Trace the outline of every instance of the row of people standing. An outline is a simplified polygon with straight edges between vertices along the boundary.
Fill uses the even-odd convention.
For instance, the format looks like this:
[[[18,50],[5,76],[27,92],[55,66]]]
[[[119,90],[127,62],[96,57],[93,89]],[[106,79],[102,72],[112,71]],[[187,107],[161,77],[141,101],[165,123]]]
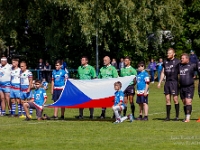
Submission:
[[[104,66],[100,69],[98,76],[96,76],[96,73],[94,68],[88,64],[88,58],[84,56],[84,57],[81,58],[81,66],[78,67],[78,72],[77,77],[82,80],[89,79],[101,78],[100,79],[116,78],[119,76],[117,71],[115,67],[111,65],[111,61],[109,57],[107,56],[106,55],[103,59]],[[129,100],[131,107],[131,111],[134,118],[135,114],[135,107],[134,100],[135,90],[134,85],[136,84],[136,80],[135,80],[130,83],[130,85],[125,89],[124,93],[125,95],[124,97],[125,107],[123,111],[123,115],[126,116],[127,109],[127,105],[128,101]],[[130,65],[131,63],[131,59],[130,57],[126,57],[124,61],[124,66],[125,67],[121,68],[120,75],[121,77],[133,75],[137,76],[137,71]],[[147,99],[148,93],[148,89],[144,89],[142,88],[146,88],[145,84],[139,84],[140,82],[139,80],[138,83],[141,87],[137,88],[140,90],[136,92],[139,93],[139,97],[145,95],[146,98],[141,99],[137,99],[137,103],[140,104],[144,104],[142,103],[148,104],[148,97]],[[148,107],[144,107],[145,111],[145,115],[143,119],[142,117],[142,113],[143,107],[141,107],[141,109],[139,119],[149,120],[148,119],[147,115],[148,113]],[[83,119],[83,108],[80,108],[79,111],[79,115],[75,117],[77,118],[80,119]],[[99,118],[104,119],[106,115],[106,108],[102,108],[102,112]],[[94,108],[90,108],[90,119],[93,119]],[[139,65],[144,67],[144,64],[141,64]],[[145,80],[149,77],[146,77]],[[149,74],[144,74],[146,75],[148,75]],[[144,79],[144,75],[143,76]]]

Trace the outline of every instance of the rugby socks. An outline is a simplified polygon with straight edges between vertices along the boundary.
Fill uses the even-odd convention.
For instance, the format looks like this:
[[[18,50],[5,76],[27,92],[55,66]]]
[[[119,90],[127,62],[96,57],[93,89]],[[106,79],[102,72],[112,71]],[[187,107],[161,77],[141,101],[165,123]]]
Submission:
[[[12,110],[13,109],[9,110],[9,114],[12,114]]]
[[[106,108],[102,108],[102,112],[101,116],[105,117]]]
[[[79,115],[83,117],[83,108],[79,108]]]
[[[25,111],[22,105],[22,114],[26,116],[26,115]]]
[[[20,116],[22,113],[22,104],[18,104],[18,115]]]
[[[184,114],[186,115],[187,114],[186,109],[186,105],[184,105],[183,109],[184,107]]]
[[[133,117],[136,115],[134,115],[135,109],[135,105],[133,104],[131,104],[131,109]]]
[[[179,118],[179,104],[180,103],[176,104],[175,105],[176,117],[177,118]]]
[[[94,112],[94,108],[89,108],[90,114],[90,116],[93,116]]]
[[[192,105],[186,105],[186,114],[187,112],[186,116],[186,120],[190,120],[190,118],[192,110]]]
[[[6,111],[4,110],[2,110],[2,115],[5,116],[6,115]]]
[[[15,115],[16,105],[15,103],[12,103],[12,107],[11,105],[12,109],[12,115]]]
[[[29,108],[29,112],[31,116],[33,113],[33,109],[31,108]]]
[[[166,105],[167,118],[170,118],[170,115],[171,105]]]
[[[123,116],[126,116],[127,108],[127,106],[125,106],[123,112]]]

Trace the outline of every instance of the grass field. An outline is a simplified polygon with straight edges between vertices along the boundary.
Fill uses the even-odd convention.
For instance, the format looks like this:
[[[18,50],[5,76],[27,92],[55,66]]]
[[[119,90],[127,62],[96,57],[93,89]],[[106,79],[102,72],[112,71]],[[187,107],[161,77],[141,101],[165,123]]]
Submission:
[[[200,123],[197,123],[196,120],[200,114],[200,100],[197,95],[197,91],[195,92],[195,96],[193,102],[193,108],[192,119],[190,123],[184,123],[180,121],[176,122],[172,121],[168,122],[164,122],[165,114],[165,102],[163,92],[163,87],[160,89],[156,89],[157,83],[155,83],[150,85],[149,105],[149,122],[135,121],[131,123],[127,121],[120,124],[113,124],[111,119],[112,113],[111,109],[107,109],[107,120],[99,120],[95,119],[91,121],[88,119],[89,115],[89,109],[84,109],[85,119],[83,120],[78,120],[74,119],[74,116],[79,114],[77,109],[67,109],[65,115],[65,121],[60,120],[56,121],[52,120],[46,121],[40,121],[32,120],[28,122],[18,118],[0,117],[0,150],[13,150],[17,149],[22,150],[41,150],[45,149],[52,150],[66,149],[71,150],[111,150],[133,150],[147,149],[150,150],[161,150],[159,149],[170,150],[199,149],[200,145]],[[53,114],[53,109],[46,108],[45,113],[52,117]],[[180,101],[180,118],[184,119],[182,104]],[[174,105],[172,105],[171,116],[172,120],[175,116]],[[100,109],[95,109],[95,117],[99,116],[101,111]],[[52,103],[50,94],[48,90],[48,103]],[[136,106],[136,116],[138,116],[138,106]],[[130,107],[128,107],[128,111],[130,114]],[[35,110],[34,114],[33,118],[35,118]]]

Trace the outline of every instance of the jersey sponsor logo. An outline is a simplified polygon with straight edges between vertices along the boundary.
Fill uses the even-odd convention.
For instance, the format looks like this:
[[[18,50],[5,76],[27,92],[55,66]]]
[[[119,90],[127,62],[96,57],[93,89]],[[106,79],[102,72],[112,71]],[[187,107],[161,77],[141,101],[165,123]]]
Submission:
[[[184,69],[181,69],[180,71],[180,75],[186,75],[186,73],[188,70],[188,68]]]

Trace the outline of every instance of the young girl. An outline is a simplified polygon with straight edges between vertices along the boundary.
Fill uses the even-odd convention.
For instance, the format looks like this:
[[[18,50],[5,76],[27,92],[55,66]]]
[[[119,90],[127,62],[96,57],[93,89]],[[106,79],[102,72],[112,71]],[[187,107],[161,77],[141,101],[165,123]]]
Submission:
[[[139,70],[137,77],[137,99],[136,101],[139,105],[139,117],[136,119],[139,120],[148,121],[148,101],[149,85],[149,76],[147,72],[145,70],[145,66],[144,62],[140,62],[138,65],[138,72]],[[144,119],[143,116],[143,110],[144,112]]]

